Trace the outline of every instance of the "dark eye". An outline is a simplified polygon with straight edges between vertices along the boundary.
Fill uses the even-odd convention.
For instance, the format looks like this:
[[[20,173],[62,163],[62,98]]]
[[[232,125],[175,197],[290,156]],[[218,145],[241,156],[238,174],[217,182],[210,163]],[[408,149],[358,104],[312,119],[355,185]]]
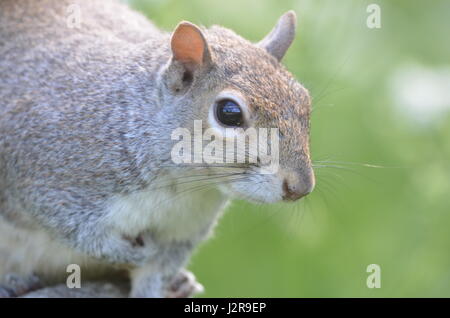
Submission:
[[[216,110],[216,114],[217,118],[223,125],[230,126],[241,126],[243,123],[243,116],[242,111],[239,105],[235,102],[229,99],[225,99],[217,102]]]

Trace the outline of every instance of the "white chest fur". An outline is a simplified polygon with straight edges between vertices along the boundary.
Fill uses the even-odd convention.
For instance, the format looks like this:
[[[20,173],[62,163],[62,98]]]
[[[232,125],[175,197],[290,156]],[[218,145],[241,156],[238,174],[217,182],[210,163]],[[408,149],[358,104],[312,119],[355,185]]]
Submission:
[[[166,240],[198,240],[214,224],[225,204],[227,200],[225,196],[217,189],[207,189],[196,191],[189,191],[189,189],[176,189],[166,187],[154,188],[150,187],[149,189],[128,195],[115,198],[110,206],[109,221],[112,226],[121,233],[132,236],[135,236],[144,231],[151,230],[157,234],[159,238]]]

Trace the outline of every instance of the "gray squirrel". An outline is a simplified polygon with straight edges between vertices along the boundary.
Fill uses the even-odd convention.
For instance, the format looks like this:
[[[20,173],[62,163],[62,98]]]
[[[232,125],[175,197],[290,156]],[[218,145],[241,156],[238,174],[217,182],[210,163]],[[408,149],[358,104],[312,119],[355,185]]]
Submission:
[[[280,63],[295,36],[296,16],[292,10],[284,14],[270,33],[258,43],[251,43],[226,28],[213,26],[208,29],[181,21],[172,33],[160,31],[142,15],[115,1],[105,0],[1,0],[0,9],[0,295],[12,297],[25,296],[36,289],[64,283],[67,264],[80,264],[83,281],[123,281],[129,297],[188,297],[203,289],[184,268],[193,249],[208,237],[229,200],[235,198],[264,203],[297,200],[311,192],[315,184],[309,150],[310,100],[308,92]],[[262,174],[262,163],[232,165],[176,165],[171,160],[171,132],[178,127],[192,128],[194,120],[217,125],[278,128],[280,137],[279,169],[276,173]],[[224,101],[234,114],[224,121],[209,114]],[[68,27],[68,7],[75,4],[80,11],[79,27]],[[193,189],[190,180],[195,182],[198,190]]]

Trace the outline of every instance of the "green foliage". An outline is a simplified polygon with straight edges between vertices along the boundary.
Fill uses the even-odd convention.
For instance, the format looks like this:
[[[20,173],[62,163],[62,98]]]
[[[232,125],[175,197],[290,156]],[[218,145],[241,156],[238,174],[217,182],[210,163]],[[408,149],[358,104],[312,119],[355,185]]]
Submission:
[[[225,297],[450,297],[450,118],[448,110],[428,124],[421,124],[411,117],[407,108],[398,108],[391,79],[399,68],[410,65],[439,69],[450,66],[450,1],[376,1],[381,7],[381,29],[369,29],[366,25],[368,1],[312,0],[308,1],[204,0],[177,1],[162,0],[135,1],[131,4],[143,12],[159,26],[171,30],[181,19],[204,25],[221,24],[254,41],[261,39],[271,28],[283,12],[293,8],[299,16],[299,34],[283,62],[310,91],[313,97],[312,136],[312,154],[314,160],[332,161],[328,166],[343,166],[316,168],[317,188],[308,198],[294,205],[259,206],[235,201],[222,219],[213,237],[198,250],[191,263],[191,268],[206,287],[204,296]],[[366,285],[366,267],[373,263],[381,265],[381,289],[369,289]],[[335,161],[376,164],[385,168],[371,168],[360,164],[334,163]]]

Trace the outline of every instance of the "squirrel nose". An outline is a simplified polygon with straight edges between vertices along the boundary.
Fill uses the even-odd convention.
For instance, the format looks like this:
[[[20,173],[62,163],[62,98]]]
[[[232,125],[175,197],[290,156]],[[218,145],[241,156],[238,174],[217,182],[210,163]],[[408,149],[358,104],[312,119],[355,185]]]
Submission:
[[[312,170],[306,172],[299,172],[301,173],[291,172],[284,178],[282,188],[283,186],[283,200],[288,201],[295,201],[311,193],[315,185],[315,179]]]

